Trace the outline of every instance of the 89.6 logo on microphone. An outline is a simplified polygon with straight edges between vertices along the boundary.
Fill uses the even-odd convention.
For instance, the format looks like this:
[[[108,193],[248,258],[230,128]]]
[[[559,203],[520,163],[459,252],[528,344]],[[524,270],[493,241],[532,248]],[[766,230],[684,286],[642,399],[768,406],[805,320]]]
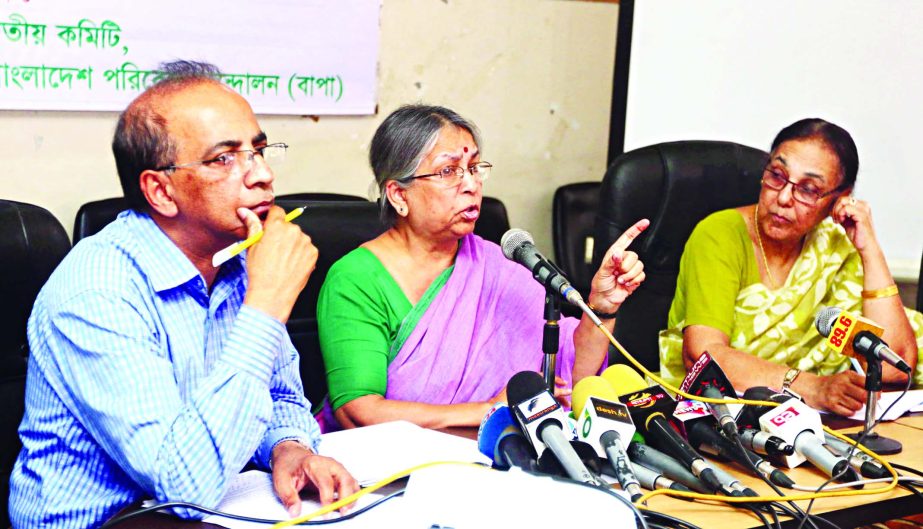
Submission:
[[[846,314],[842,314],[837,320],[834,326],[831,330],[830,334],[827,340],[830,345],[839,353],[841,353],[845,345],[845,341],[849,334],[850,329],[855,323],[853,319]]]

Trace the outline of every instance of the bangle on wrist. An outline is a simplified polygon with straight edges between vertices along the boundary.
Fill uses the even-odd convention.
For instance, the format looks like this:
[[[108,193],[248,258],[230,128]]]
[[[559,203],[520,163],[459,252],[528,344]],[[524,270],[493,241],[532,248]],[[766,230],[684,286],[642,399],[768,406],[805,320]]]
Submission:
[[[601,320],[606,319],[616,319],[616,311],[609,313],[605,313],[598,311],[592,304],[588,303],[586,304],[596,316]]]
[[[899,295],[898,287],[894,284],[883,288],[872,290],[863,290],[861,294],[862,298],[867,300],[870,299],[876,299],[889,297]]]

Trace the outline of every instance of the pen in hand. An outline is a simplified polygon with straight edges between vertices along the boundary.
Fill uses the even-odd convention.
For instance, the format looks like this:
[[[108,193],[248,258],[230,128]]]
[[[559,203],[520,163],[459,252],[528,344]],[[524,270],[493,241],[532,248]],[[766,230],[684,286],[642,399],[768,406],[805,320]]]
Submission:
[[[262,230],[242,241],[234,243],[214,254],[212,261],[213,267],[218,267],[232,258],[258,242],[262,238],[263,232]],[[284,220],[290,222],[302,214],[306,208],[305,206],[294,209],[287,213]]]

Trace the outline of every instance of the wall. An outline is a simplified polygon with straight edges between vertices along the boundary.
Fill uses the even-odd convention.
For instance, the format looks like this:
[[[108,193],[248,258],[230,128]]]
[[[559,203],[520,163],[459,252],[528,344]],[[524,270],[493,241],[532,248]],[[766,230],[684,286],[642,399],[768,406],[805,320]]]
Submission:
[[[484,193],[504,200],[513,225],[532,232],[539,247],[551,254],[551,201],[554,190],[564,183],[602,179],[605,164],[618,6],[614,4],[545,0],[385,0],[381,12],[382,31],[379,70],[379,114],[372,117],[301,117],[259,116],[270,138],[291,144],[289,160],[278,173],[277,192],[322,191],[367,195],[372,176],[366,162],[368,143],[376,127],[391,110],[404,103],[420,101],[449,106],[479,124],[484,137],[483,158],[496,165]],[[70,231],[77,208],[87,201],[121,195],[109,145],[117,115],[113,113],[8,111],[0,113],[0,157],[7,163],[0,180],[0,197],[46,206]]]

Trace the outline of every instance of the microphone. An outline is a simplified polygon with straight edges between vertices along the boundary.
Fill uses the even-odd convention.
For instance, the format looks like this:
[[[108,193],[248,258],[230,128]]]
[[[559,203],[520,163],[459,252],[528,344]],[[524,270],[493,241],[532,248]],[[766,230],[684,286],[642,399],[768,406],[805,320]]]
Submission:
[[[539,457],[546,448],[553,452],[571,479],[586,483],[606,486],[601,480],[591,474],[572,447],[562,428],[567,422],[567,418],[560,405],[546,388],[544,380],[537,372],[523,371],[513,375],[507,386],[507,397],[514,411],[514,415],[524,434],[531,443]]]
[[[601,480],[600,476],[603,466],[602,462],[593,447],[586,443],[578,440],[571,440],[570,445],[579,458],[591,473],[597,478]],[[561,463],[552,450],[546,450],[542,454],[538,461],[538,470],[543,473],[555,476],[568,477],[566,470]]]
[[[714,491],[722,491],[722,486],[712,466],[685,441],[672,427],[667,419],[667,414],[672,415],[677,403],[658,385],[645,388],[645,382],[635,370],[625,365],[617,364],[606,369],[602,376],[618,391],[623,392],[619,400],[627,405],[633,422],[643,428],[643,434],[648,442],[659,445],[668,453],[678,459]]]
[[[691,489],[680,483],[675,482],[661,473],[644,465],[630,462],[632,471],[637,477],[642,487],[649,490],[666,489],[678,490],[692,493]],[[685,500],[690,498],[681,498]]]
[[[478,448],[480,452],[492,460],[494,468],[505,469],[515,466],[527,471],[534,472],[538,470],[532,447],[522,433],[507,405],[498,402],[486,414],[479,427],[477,436]]]
[[[794,453],[794,447],[787,443],[783,439],[763,431],[751,428],[747,428],[740,431],[740,439],[742,444],[748,449],[759,454],[774,456],[791,455]]]
[[[711,489],[695,476],[681,463],[674,458],[648,445],[638,442],[632,442],[627,449],[633,469],[643,466],[665,476],[671,480],[679,483],[691,490],[705,494],[712,493]],[[644,488],[648,488],[641,476],[635,473]]]
[[[728,396],[736,396],[736,392],[716,360],[714,360],[706,350],[690,368],[680,387],[681,391],[695,395],[713,399],[721,400]],[[733,415],[726,404],[706,403],[708,408],[716,418],[722,431],[731,439],[738,436],[738,428]]]
[[[574,384],[572,396],[573,412],[578,419],[577,426],[578,438],[590,444],[600,457],[607,457],[615,476],[623,490],[628,493],[634,503],[642,496],[639,482],[631,469],[623,440],[630,440],[635,430],[626,406],[618,401],[618,396],[606,380],[599,376],[588,376]]]
[[[795,447],[795,454],[781,457],[787,467],[792,468],[807,460],[822,470],[830,477],[844,473],[842,479],[846,481],[856,481],[858,477],[845,458],[832,454],[827,448],[824,442],[823,429],[819,413],[801,401],[793,398],[788,398],[783,404],[763,414],[759,419],[762,429],[780,437]]]
[[[886,478],[891,476],[890,472],[871,457],[855,448],[852,455],[849,459],[850,465],[864,477],[872,479]],[[829,449],[838,454],[844,456],[851,450],[851,445],[825,432],[825,440]]]
[[[548,259],[541,254],[534,245],[534,241],[531,235],[523,229],[510,229],[501,237],[501,248],[505,257],[524,266],[532,272],[534,278],[541,284],[559,294],[569,302],[581,308],[585,307],[585,302],[579,292],[574,289],[564,276],[562,271]]]
[[[719,434],[715,427],[713,421],[699,420],[694,420],[686,422],[685,429],[687,438],[692,446],[703,452],[709,453],[737,463],[749,472],[755,467],[759,473],[771,480],[774,484],[788,488],[792,488],[794,483],[791,479],[779,470],[773,467],[770,463],[749,450],[742,450],[733,442]],[[675,416],[681,420],[683,415],[687,415],[695,411],[683,412],[681,410],[689,408],[704,408],[703,403],[686,400],[679,402]],[[749,494],[748,490],[743,493]]]
[[[883,328],[874,322],[862,316],[843,311],[840,307],[826,307],[817,313],[815,320],[815,326],[820,334],[827,338],[826,342],[828,346],[837,352],[849,356],[868,361],[872,359],[883,360],[910,376],[912,368],[879,337],[883,334]]]

